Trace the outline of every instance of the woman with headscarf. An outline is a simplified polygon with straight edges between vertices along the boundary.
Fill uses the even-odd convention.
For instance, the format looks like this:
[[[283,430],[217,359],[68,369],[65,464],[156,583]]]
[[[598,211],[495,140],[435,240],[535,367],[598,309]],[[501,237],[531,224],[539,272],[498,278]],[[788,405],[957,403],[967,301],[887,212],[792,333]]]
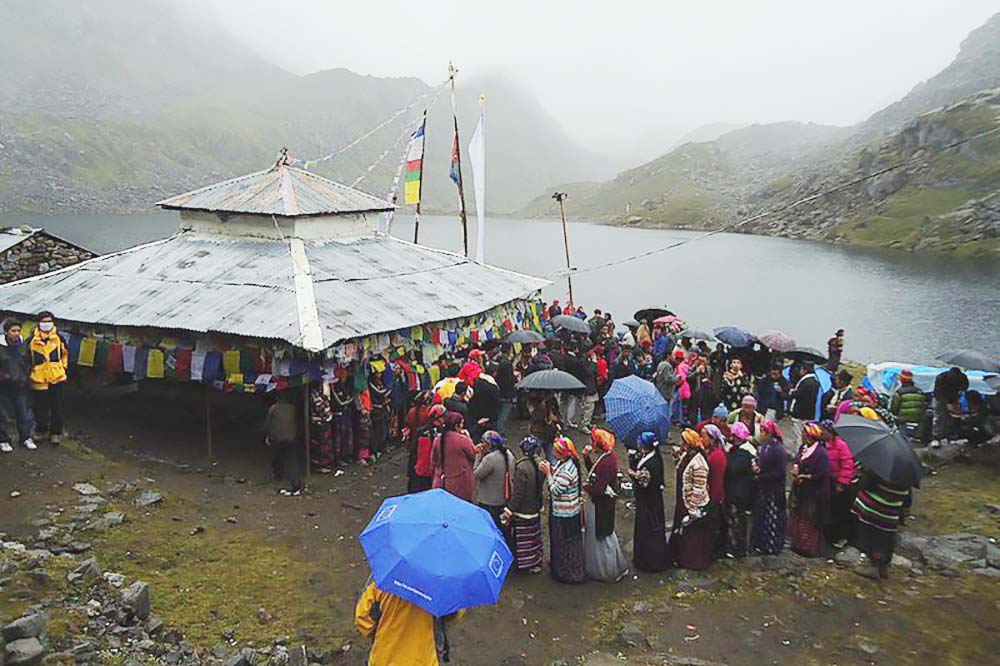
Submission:
[[[784,546],[786,527],[786,510],[785,479],[788,456],[780,429],[772,420],[765,420],[761,425],[758,452],[758,457],[753,466],[757,483],[753,525],[751,532],[751,547],[758,553],[774,555],[780,553]]]
[[[737,358],[732,358],[729,363],[727,371],[723,373],[721,385],[721,398],[730,410],[738,409],[744,396],[753,394],[752,380],[749,375],[743,372],[743,362]]]
[[[822,541],[822,531],[828,519],[830,490],[829,460],[821,427],[813,421],[803,426],[803,439],[792,468],[792,486],[789,497],[788,534],[792,550],[805,557],[814,557],[819,554]]]
[[[433,487],[443,489],[467,501],[472,502],[475,482],[474,481],[473,466],[476,456],[476,449],[471,439],[463,428],[464,420],[461,414],[454,412],[447,412],[444,417],[444,430],[434,441],[431,457],[434,473]]]
[[[420,428],[415,441],[409,452],[407,493],[411,494],[431,489],[434,481],[434,468],[432,459],[433,447],[443,430],[446,411],[442,405],[433,405],[428,409],[424,425]]]
[[[589,471],[584,487],[587,501],[584,511],[586,520],[585,551],[586,572],[590,578],[607,582],[618,582],[628,573],[628,566],[615,531],[615,515],[618,462],[614,452],[615,436],[607,430],[595,428],[591,432],[591,442],[583,449],[584,461]],[[592,461],[591,454],[596,449],[599,453],[596,461]]]
[[[748,532],[748,523],[754,501],[755,490],[753,464],[758,454],[751,441],[751,434],[744,422],[738,421],[730,429],[730,438],[727,448],[727,463],[725,477],[725,504],[728,536],[727,543],[727,554],[736,557],[742,557],[747,554]]]
[[[648,572],[658,572],[667,569],[671,564],[667,545],[663,496],[664,482],[664,465],[660,454],[658,437],[653,432],[644,432],[636,439],[638,459],[628,472],[633,481],[635,507],[633,563],[638,570]]]
[[[701,435],[691,428],[682,431],[678,462],[675,467],[676,481],[675,512],[669,546],[675,565],[681,568],[695,570],[706,570],[711,564],[713,547],[711,526],[707,517],[707,510],[710,500],[708,483],[709,477],[709,467]]]
[[[543,549],[540,514],[543,503],[543,492],[544,476],[539,466],[539,457],[542,448],[540,440],[533,435],[529,435],[521,441],[520,447],[523,455],[515,464],[513,486],[507,510],[504,514],[511,525],[511,537],[514,543],[515,566],[518,572],[540,573],[542,569]]]
[[[706,510],[708,523],[712,534],[713,556],[717,558],[724,554],[727,542],[727,535],[725,513],[725,477],[728,461],[725,450],[726,440],[720,428],[714,424],[707,424],[700,432],[709,469],[708,485],[710,502]]]
[[[477,504],[489,513],[502,533],[506,532],[502,519],[502,513],[507,504],[511,494],[511,480],[516,462],[513,454],[507,448],[505,440],[497,431],[489,430],[483,434],[481,443],[477,448],[477,458],[473,470],[478,486]]]
[[[830,513],[825,535],[832,546],[842,548],[849,538],[853,521],[851,510],[855,497],[855,481],[856,468],[853,455],[845,441],[835,432],[833,421],[825,420],[820,423],[830,463],[830,481],[831,488]]]
[[[546,474],[550,498],[550,516],[549,520],[550,542],[550,572],[554,580],[565,583],[582,583],[587,579],[584,561],[583,521],[582,510],[582,476],[578,453],[573,441],[566,437],[557,437],[554,443],[555,467],[543,462],[541,469]]]

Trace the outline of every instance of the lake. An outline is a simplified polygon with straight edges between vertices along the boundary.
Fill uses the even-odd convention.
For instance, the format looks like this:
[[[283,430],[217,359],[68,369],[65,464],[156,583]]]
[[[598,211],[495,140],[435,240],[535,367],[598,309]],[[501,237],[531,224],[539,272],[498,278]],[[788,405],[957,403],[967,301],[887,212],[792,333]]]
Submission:
[[[645,258],[573,277],[575,300],[589,311],[596,307],[609,310],[620,323],[641,307],[664,305],[703,330],[731,323],[758,332],[776,327],[803,344],[825,350],[826,341],[838,327],[846,330],[845,357],[868,362],[886,360],[929,362],[941,351],[968,347],[997,356],[1000,350],[1000,264],[986,260],[966,260],[854,248],[787,239],[718,233]],[[487,261],[501,267],[553,279],[543,297],[567,300],[566,278],[557,276],[565,264],[561,225],[558,220],[525,220],[500,217],[488,220]],[[177,216],[173,212],[130,215],[10,215],[0,218],[0,227],[25,223],[42,227],[102,253],[170,235],[177,227]],[[582,269],[699,236],[697,232],[619,228],[581,222],[569,224],[572,265]],[[461,228],[457,218],[425,215],[421,222],[421,243],[460,252]],[[412,241],[412,215],[399,215],[392,234]],[[475,247],[474,218],[470,218],[470,247]]]

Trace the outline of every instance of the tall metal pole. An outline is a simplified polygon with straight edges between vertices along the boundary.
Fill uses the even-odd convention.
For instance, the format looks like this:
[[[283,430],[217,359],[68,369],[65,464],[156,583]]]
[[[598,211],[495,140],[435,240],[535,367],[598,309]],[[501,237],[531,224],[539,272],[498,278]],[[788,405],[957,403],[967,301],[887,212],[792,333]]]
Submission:
[[[420,218],[422,195],[422,187],[425,171],[424,166],[424,162],[426,155],[426,128],[427,110],[425,109],[423,114],[422,129],[423,134],[422,138],[421,155],[421,173],[418,188],[418,200],[416,204],[414,226],[414,244],[418,244]]]
[[[572,280],[570,272],[571,268],[570,254],[569,249],[567,223],[564,205],[564,201],[569,194],[562,192],[554,192],[552,196],[559,204],[561,214],[567,272],[567,277],[569,297],[569,305],[573,306],[574,302]]]
[[[455,76],[458,70],[450,63],[449,66],[449,76],[454,125],[454,149],[456,157],[458,181],[457,185],[459,194],[460,204],[460,217],[463,233],[463,245],[465,257],[468,257],[469,253],[468,232],[466,208],[464,193],[464,180],[462,176],[461,163],[461,153],[455,93]]]

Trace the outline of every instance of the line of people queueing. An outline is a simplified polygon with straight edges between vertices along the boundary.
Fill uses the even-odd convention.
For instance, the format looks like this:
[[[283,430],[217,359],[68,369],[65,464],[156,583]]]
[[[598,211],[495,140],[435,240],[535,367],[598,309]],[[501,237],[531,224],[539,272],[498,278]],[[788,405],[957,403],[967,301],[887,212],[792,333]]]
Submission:
[[[671,447],[675,471],[673,521],[667,526],[663,493],[667,486],[665,461],[657,435],[647,432],[628,444],[628,475],[636,506],[632,562],[639,571],[658,572],[674,566],[703,571],[717,558],[780,553],[788,540],[793,551],[808,557],[819,556],[824,540],[840,548],[850,539],[870,557],[873,565],[861,573],[885,576],[908,493],[856,469],[851,453],[830,422],[806,423],[799,449],[793,457],[788,451],[777,423],[759,417],[752,429],[722,408],[709,419],[681,433],[680,447]],[[591,430],[589,443],[579,451],[571,439],[560,434],[553,443],[551,460],[544,453],[541,440],[532,434],[522,439],[516,457],[500,433],[489,429],[474,443],[460,415],[436,404],[427,409],[420,436],[430,443],[426,463],[430,478],[410,481],[410,493],[433,487],[442,488],[485,509],[510,542],[518,571],[536,573],[543,571],[542,513],[549,512],[550,575],[562,583],[581,583],[588,579],[615,582],[630,570],[615,530],[616,504],[628,491],[619,474],[615,435],[599,427]],[[785,493],[789,474],[792,489]]]

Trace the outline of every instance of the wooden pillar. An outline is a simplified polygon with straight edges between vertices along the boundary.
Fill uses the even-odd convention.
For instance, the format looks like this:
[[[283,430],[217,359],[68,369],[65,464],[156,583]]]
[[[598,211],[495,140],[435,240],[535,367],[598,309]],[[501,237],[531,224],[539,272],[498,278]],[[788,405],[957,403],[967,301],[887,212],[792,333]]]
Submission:
[[[206,384],[205,389],[206,392],[205,397],[206,431],[207,454],[210,465],[213,461],[213,437],[212,414],[212,400],[213,388]]]
[[[303,397],[304,403],[303,407],[304,419],[304,449],[305,453],[304,468],[304,488],[308,483],[311,469],[310,442],[310,387],[307,383],[303,388]]]

